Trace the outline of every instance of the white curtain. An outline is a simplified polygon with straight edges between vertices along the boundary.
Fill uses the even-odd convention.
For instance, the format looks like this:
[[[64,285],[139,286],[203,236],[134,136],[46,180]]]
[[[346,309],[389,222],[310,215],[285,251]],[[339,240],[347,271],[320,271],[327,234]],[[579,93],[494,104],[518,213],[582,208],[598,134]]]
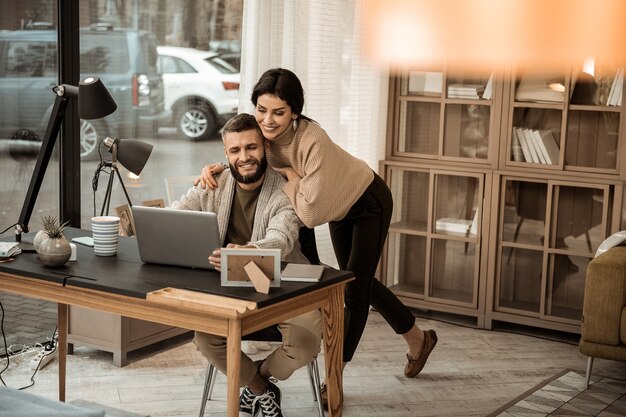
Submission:
[[[305,107],[303,113],[317,121],[328,133],[335,142],[354,155],[367,162],[374,170],[378,172],[378,161],[384,157],[387,111],[388,75],[386,69],[379,67],[364,55],[361,34],[363,25],[362,16],[362,0],[244,0],[240,102],[240,111],[253,112],[250,100],[252,88],[262,73],[270,68],[283,67],[292,70],[301,79],[305,92]]]
[[[388,93],[388,73],[364,56],[361,35],[363,26],[362,15],[362,0],[244,0],[244,16],[242,40],[242,61],[240,95],[240,111],[252,113],[253,107],[250,99],[252,88],[262,73],[268,69],[278,67],[290,69],[301,79],[305,92],[305,105],[303,113],[317,121],[327,132],[333,141],[355,156],[367,162],[378,173],[378,161],[384,158]],[[315,229],[319,256],[324,264],[338,267],[326,224]]]

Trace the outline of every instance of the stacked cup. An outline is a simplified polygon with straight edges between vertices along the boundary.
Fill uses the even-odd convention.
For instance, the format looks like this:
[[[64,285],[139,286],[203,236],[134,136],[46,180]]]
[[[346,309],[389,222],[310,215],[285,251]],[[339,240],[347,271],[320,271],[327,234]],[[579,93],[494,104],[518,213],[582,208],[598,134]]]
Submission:
[[[118,244],[119,226],[120,218],[115,216],[97,216],[91,218],[92,226],[92,231],[94,243],[94,253],[98,256],[114,256],[117,250]]]

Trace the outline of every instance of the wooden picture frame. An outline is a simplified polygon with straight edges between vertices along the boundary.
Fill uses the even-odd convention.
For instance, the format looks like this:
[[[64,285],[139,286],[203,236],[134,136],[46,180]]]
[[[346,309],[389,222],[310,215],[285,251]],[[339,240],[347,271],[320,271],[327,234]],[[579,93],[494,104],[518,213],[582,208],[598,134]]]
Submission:
[[[281,258],[280,249],[233,248],[221,248],[221,286],[246,287],[255,287],[248,277],[248,274],[244,268],[252,260],[259,268],[270,280],[270,287],[280,287],[280,274]]]
[[[132,216],[132,212],[130,207],[126,204],[115,208],[115,212],[120,219],[120,235],[123,236],[129,236],[127,237],[135,236],[135,230],[134,221]]]
[[[165,206],[164,200],[162,199],[155,199],[151,200],[146,200],[142,202],[142,205],[147,207],[151,207],[164,208]]]

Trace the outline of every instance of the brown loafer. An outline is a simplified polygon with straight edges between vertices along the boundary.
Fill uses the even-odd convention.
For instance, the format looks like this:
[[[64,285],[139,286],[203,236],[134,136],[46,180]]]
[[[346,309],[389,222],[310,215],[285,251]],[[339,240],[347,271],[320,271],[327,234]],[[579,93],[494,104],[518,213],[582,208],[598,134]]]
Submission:
[[[407,354],[407,358],[408,362],[405,367],[404,372],[407,377],[412,378],[418,375],[424,367],[427,360],[430,354],[434,348],[437,343],[437,336],[435,330],[429,330],[424,332],[424,339],[421,352],[417,359],[413,359]]]
[[[320,388],[321,390],[321,399],[324,410],[328,411],[328,404],[327,387],[326,383],[322,383]]]

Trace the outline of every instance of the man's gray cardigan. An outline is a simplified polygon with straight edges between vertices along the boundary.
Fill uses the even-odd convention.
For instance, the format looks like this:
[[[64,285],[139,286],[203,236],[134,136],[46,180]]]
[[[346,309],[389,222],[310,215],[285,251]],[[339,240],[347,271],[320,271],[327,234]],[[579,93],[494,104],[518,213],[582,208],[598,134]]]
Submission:
[[[250,243],[262,248],[276,248],[281,249],[281,256],[284,261],[300,263],[309,263],[301,252],[298,239],[299,229],[303,224],[296,215],[288,198],[282,190],[285,180],[280,174],[268,167],[264,179],[257,203],[252,234]],[[227,229],[236,185],[235,181],[228,168],[217,177],[218,187],[214,190],[207,188],[203,189],[200,185],[191,188],[180,199],[172,203],[171,207],[175,209],[216,212],[217,216],[220,239],[223,245]]]

